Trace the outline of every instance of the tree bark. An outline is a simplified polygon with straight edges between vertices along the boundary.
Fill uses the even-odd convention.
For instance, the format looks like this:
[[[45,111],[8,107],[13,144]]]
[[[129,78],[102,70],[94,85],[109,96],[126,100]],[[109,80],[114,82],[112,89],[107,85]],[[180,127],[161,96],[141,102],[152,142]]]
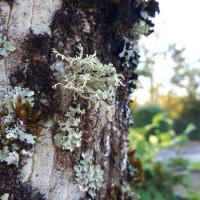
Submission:
[[[5,164],[0,164],[0,195],[6,192],[10,194],[10,199],[25,199],[72,200],[85,198],[78,185],[73,179],[74,175],[73,166],[79,162],[81,153],[90,150],[94,156],[94,162],[99,163],[104,171],[104,182],[103,186],[97,193],[96,199],[129,199],[128,194],[122,190],[122,186],[127,184],[128,169],[127,150],[127,134],[129,122],[129,116],[128,101],[131,90],[134,86],[132,82],[138,76],[134,73],[138,60],[138,54],[136,50],[132,50],[132,54],[127,58],[119,56],[125,46],[125,42],[124,38],[131,38],[131,30],[136,22],[142,19],[140,14],[144,9],[150,16],[155,15],[158,6],[152,1],[144,7],[144,2],[140,0],[99,0],[95,1],[89,0],[84,1],[72,0],[15,0],[4,1],[0,0],[0,12],[2,31],[11,40],[13,40],[17,49],[7,57],[0,59],[0,99],[3,99],[8,90],[17,85],[30,88],[37,94],[38,109],[44,114],[43,127],[39,137],[39,142],[35,145],[33,157],[22,161],[20,166],[17,170],[12,166],[5,166]],[[78,43],[83,46],[85,54],[92,54],[96,51],[97,55],[103,63],[113,63],[119,73],[123,74],[124,78],[124,86],[121,86],[116,92],[116,97],[113,102],[116,113],[112,122],[108,122],[102,113],[97,113],[93,110],[88,109],[86,113],[81,120],[81,128],[83,132],[81,147],[72,152],[62,150],[55,148],[52,138],[54,134],[54,125],[60,115],[65,113],[71,102],[70,94],[67,100],[62,95],[55,91],[52,87],[58,80],[60,74],[62,74],[63,66],[61,62],[55,60],[51,52],[53,47],[66,55],[76,56]],[[152,26],[151,20],[143,19],[150,26]],[[133,38],[128,41],[137,43],[136,39]],[[43,103],[44,98],[46,102]]]

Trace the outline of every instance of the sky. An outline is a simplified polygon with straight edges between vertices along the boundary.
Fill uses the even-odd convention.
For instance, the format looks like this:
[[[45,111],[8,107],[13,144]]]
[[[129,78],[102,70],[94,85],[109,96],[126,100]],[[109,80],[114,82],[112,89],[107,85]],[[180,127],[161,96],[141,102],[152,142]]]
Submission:
[[[185,56],[188,62],[191,63],[200,58],[200,28],[199,24],[200,16],[200,0],[159,0],[160,8],[160,14],[156,16],[155,21],[155,31],[159,36],[156,40],[153,34],[147,37],[142,37],[140,41],[140,45],[146,45],[144,46],[153,52],[160,52],[166,50],[169,44],[175,43],[182,47],[186,47]],[[165,88],[161,89],[163,93],[167,92],[172,86],[168,83],[173,73],[173,65],[169,60],[157,59],[156,61],[154,68],[155,74],[155,78],[158,83],[164,83]],[[139,90],[135,91],[135,95],[140,103],[143,103],[148,100],[149,96],[144,90]],[[147,80],[141,79],[144,88],[148,88],[149,84]],[[183,91],[179,90],[180,96]]]

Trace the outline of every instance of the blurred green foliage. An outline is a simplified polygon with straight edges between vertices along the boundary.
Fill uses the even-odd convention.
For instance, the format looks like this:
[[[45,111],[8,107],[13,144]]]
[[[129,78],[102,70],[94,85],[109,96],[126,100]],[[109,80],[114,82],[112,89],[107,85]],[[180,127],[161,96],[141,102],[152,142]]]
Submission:
[[[174,69],[174,73],[171,79],[171,84],[172,84],[176,87],[181,90],[184,90],[186,94],[182,97],[176,97],[182,99],[182,105],[184,105],[182,111],[177,119],[175,119],[174,124],[175,130],[178,134],[182,132],[187,126],[187,124],[192,123],[196,126],[196,130],[193,131],[190,135],[190,139],[195,140],[199,140],[200,138],[200,99],[199,101],[200,93],[199,94],[200,85],[199,80],[200,72],[199,68],[200,60],[198,60],[192,63],[188,63],[188,61],[185,56],[185,50],[187,50],[183,47],[181,48],[176,45],[177,44],[173,44],[169,46],[169,53],[174,64],[173,71]]]
[[[145,105],[141,107],[135,112],[134,113],[134,127],[142,127],[148,124],[152,123],[153,117],[157,114],[163,112],[164,112],[164,108],[163,110],[161,107],[154,105]]]
[[[193,99],[188,97],[188,98],[185,99],[184,108],[179,118],[175,119],[174,124],[175,131],[178,133],[180,133],[186,128],[187,124],[192,123],[196,126],[196,130],[193,130],[191,134],[190,135],[190,139],[195,140],[200,140],[200,101],[196,99]]]
[[[191,165],[188,161],[181,158],[177,158],[172,160],[164,160],[161,162],[156,161],[156,155],[160,152],[161,148],[174,148],[181,145],[186,144],[188,140],[188,135],[195,129],[194,125],[190,124],[186,128],[181,135],[177,136],[173,128],[173,122],[169,115],[158,107],[154,106],[150,109],[147,107],[142,108],[135,114],[135,118],[137,119],[135,128],[131,127],[129,130],[129,134],[128,138],[129,142],[129,153],[133,158],[129,157],[130,162],[133,166],[133,171],[135,171],[135,175],[139,175],[143,174],[145,180],[136,186],[134,185],[133,189],[138,195],[140,200],[197,200],[196,197],[191,197],[197,194],[190,193],[188,197],[184,198],[177,196],[173,188],[174,185],[179,184],[184,185],[187,189],[189,178],[189,174]],[[141,164],[143,167],[143,172],[136,173],[137,167],[133,161],[138,159],[139,157]],[[132,155],[130,152],[134,152]],[[144,119],[149,117],[149,119]],[[139,120],[143,120],[142,122]]]
[[[195,192],[189,192],[189,200],[200,200],[200,195]]]
[[[162,52],[152,52],[152,50],[144,46],[141,46],[141,51],[142,55],[141,64],[137,72],[139,75],[147,80],[149,85],[147,91],[150,97],[147,101],[149,103],[159,105],[164,109],[166,109],[174,120],[174,128],[177,134],[182,133],[189,123],[193,123],[196,127],[196,130],[193,130],[189,137],[192,140],[200,140],[200,81],[199,83],[200,69],[199,67],[200,63],[200,59],[191,62],[190,60],[186,58],[186,48],[180,45],[176,44],[170,44],[166,50]],[[157,62],[155,61],[159,58],[166,59],[171,61],[171,64],[167,62],[162,64],[166,64],[173,69],[173,73],[169,82],[168,83],[164,81],[161,83],[157,82],[155,77],[159,76],[159,75],[156,69]],[[152,118],[148,112],[152,112],[153,107],[147,111],[145,109],[145,116],[143,111],[144,107],[139,110],[134,119],[136,127],[146,125],[146,122],[149,122]],[[161,88],[167,88],[169,83],[172,87],[169,91],[164,94],[161,94]],[[140,82],[139,85],[141,87],[146,84]],[[155,38],[158,37],[155,33]]]

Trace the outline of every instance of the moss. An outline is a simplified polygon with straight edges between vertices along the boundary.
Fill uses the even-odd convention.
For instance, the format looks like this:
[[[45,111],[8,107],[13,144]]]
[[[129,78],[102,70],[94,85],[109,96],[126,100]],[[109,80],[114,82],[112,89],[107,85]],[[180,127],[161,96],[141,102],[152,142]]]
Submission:
[[[5,193],[9,193],[9,200],[28,200],[26,199],[35,200],[43,200],[44,196],[28,185],[28,183],[23,183],[19,180],[21,180],[19,171],[22,166],[22,162],[18,162],[22,156],[30,155],[36,136],[32,135],[31,133],[37,134],[39,132],[41,125],[39,122],[40,117],[39,113],[35,113],[32,108],[34,104],[33,92],[23,88],[17,87],[8,93],[2,106],[0,110],[0,155],[0,160],[5,162],[0,163],[0,197]]]
[[[0,163],[0,196],[1,196],[6,193],[10,194],[9,195],[9,200],[45,200],[44,195],[40,194],[37,190],[33,189],[28,183],[22,183],[20,180],[20,175],[19,171],[16,167],[12,166],[8,166]]]
[[[138,63],[139,55],[136,51],[129,61],[129,68],[127,69],[123,67],[123,58],[119,58],[118,56],[122,51],[124,47],[124,35],[128,38],[133,36],[133,28],[143,20],[145,26],[153,27],[152,21],[147,18],[145,20],[141,15],[141,11],[146,12],[150,16],[154,16],[157,11],[159,13],[158,4],[155,0],[147,1],[139,1],[133,0],[129,1],[123,0],[118,1],[108,0],[101,0],[93,1],[89,0],[85,1],[69,1],[63,0],[62,6],[60,10],[58,10],[51,25],[53,41],[57,49],[62,53],[62,49],[72,49],[72,55],[75,51],[78,43],[70,41],[77,41],[77,37],[81,42],[86,54],[90,54],[95,51],[97,51],[97,56],[102,59],[102,62],[111,62],[114,64],[118,71],[122,72],[128,85],[127,89],[122,96],[126,96],[125,92],[131,93],[136,86],[133,81],[137,79],[136,73],[134,71]],[[83,18],[86,18],[90,26],[90,33],[83,33],[84,25]],[[69,48],[69,42],[71,46]]]
[[[144,10],[147,12],[150,17],[155,17],[155,14],[160,12],[159,7],[159,3],[155,0],[150,0],[148,1],[143,3]]]
[[[128,175],[127,179],[130,185],[134,185],[133,186],[144,181],[144,174],[143,167],[142,163],[138,157],[136,157],[135,152],[136,151],[129,151],[128,154],[129,163],[128,168]]]
[[[12,6],[15,0],[2,0],[6,2],[11,6]]]
[[[56,112],[57,112],[58,104],[59,102],[56,101],[55,92],[51,87],[56,83],[56,79],[54,75],[54,71],[50,68],[51,64],[51,58],[50,60],[52,44],[51,39],[47,34],[42,34],[36,35],[31,33],[21,46],[24,52],[23,54],[22,63],[13,70],[15,71],[11,74],[10,79],[12,86],[18,85],[19,84],[34,91],[35,93],[35,105],[34,109],[40,110],[44,117],[50,116]]]
[[[66,46],[69,45],[69,38],[73,38],[76,42],[75,37],[77,33],[82,33],[83,27],[83,20],[82,22],[83,17],[81,13],[79,11],[78,13],[79,3],[77,0],[74,1],[72,0],[69,1],[62,1],[62,5],[61,9],[57,11],[51,24],[52,35],[54,44],[54,46],[58,51],[62,52],[63,49],[66,49]]]
[[[33,112],[32,108],[34,104],[34,92],[28,90],[20,87],[16,87],[8,93],[2,106],[0,109],[0,162],[6,162],[8,165],[13,164],[18,166],[19,161],[23,151],[24,152],[30,154],[29,150],[30,150],[32,146],[35,142],[36,136],[35,134],[38,134],[39,130],[39,125],[38,121],[39,117],[39,113]]]
[[[131,198],[129,194],[124,188],[122,185],[113,185],[109,187],[108,188],[108,196],[106,198],[110,200],[132,200],[135,198]]]

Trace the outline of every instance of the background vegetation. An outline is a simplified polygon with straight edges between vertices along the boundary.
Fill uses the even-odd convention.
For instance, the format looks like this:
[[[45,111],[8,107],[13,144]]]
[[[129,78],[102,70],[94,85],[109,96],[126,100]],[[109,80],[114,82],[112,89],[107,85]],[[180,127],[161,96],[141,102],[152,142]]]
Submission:
[[[143,52],[143,58],[142,63],[138,71],[139,76],[148,80],[149,85],[146,91],[149,94],[143,97],[147,99],[144,104],[139,104],[139,102],[135,97],[130,104],[134,121],[129,130],[129,159],[132,166],[132,174],[138,175],[133,184],[133,189],[141,200],[200,200],[200,194],[191,187],[191,174],[195,171],[200,172],[200,162],[191,162],[183,158],[179,157],[168,159],[168,156],[158,159],[160,152],[167,149],[174,149],[174,152],[183,147],[188,145],[192,141],[196,141],[200,140],[200,108],[199,81],[200,71],[198,65],[200,64],[199,60],[193,63],[188,63],[184,55],[185,48],[172,44],[166,51],[162,52],[153,53],[143,46],[141,49]],[[170,60],[173,65],[173,74],[171,77],[170,84],[172,89],[168,89],[165,93],[161,93],[161,88],[167,87],[167,83],[163,82],[162,84],[156,82],[154,69],[155,65],[155,57],[159,55],[164,58]],[[181,195],[176,189],[178,184],[184,188],[185,195]],[[144,82],[137,81],[140,89],[144,86]]]

